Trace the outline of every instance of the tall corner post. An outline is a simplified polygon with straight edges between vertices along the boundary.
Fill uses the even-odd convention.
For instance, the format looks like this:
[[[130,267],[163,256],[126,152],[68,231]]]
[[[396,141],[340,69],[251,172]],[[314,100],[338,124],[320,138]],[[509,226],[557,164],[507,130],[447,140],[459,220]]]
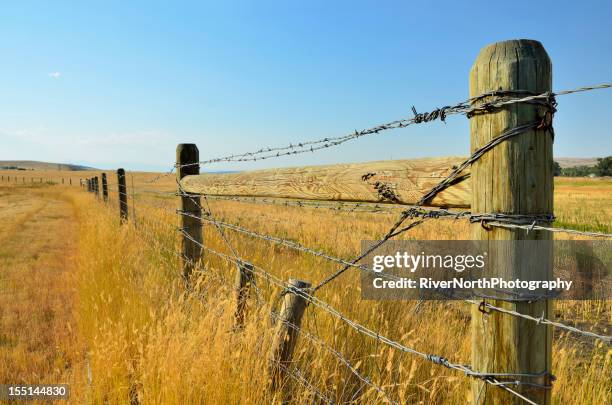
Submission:
[[[201,200],[199,195],[192,193],[185,192],[181,182],[186,176],[195,175],[199,175],[199,150],[195,144],[178,144],[176,151],[176,162],[179,202],[178,212],[179,216],[180,246],[181,255],[179,258],[179,264],[184,279],[188,281],[194,269],[195,264],[198,263],[202,255],[202,247],[203,239],[201,217]]]
[[[532,215],[553,214],[553,188],[552,127],[545,126],[540,129],[531,129],[503,142],[482,156],[471,166],[472,214],[493,213]],[[531,376],[508,376],[509,379],[547,386],[551,385],[552,347],[552,327],[492,310],[483,312],[475,305],[472,309],[472,366],[475,371],[486,373],[513,373]],[[511,96],[516,97],[549,92],[552,87],[552,64],[546,51],[540,42],[531,40],[512,40],[491,44],[481,50],[470,72],[470,97],[476,97],[492,91],[514,91]],[[543,243],[535,254],[526,254],[513,247],[500,248],[499,241],[548,241],[552,239],[550,232],[482,226],[479,222],[470,225],[472,240],[482,240],[489,249],[488,266],[505,279],[549,280],[552,273],[552,243]],[[546,107],[538,104],[514,103],[472,116],[470,122],[472,152],[511,128],[539,121],[547,112]],[[493,386],[480,379],[473,379],[472,384],[472,402],[480,404],[523,404],[521,399],[505,390]],[[492,305],[536,317],[551,317],[552,302],[543,298],[532,302],[496,299],[485,301]],[[552,390],[532,385],[512,385],[512,389],[539,404],[550,404]],[[478,99],[475,103],[495,100],[496,95]]]

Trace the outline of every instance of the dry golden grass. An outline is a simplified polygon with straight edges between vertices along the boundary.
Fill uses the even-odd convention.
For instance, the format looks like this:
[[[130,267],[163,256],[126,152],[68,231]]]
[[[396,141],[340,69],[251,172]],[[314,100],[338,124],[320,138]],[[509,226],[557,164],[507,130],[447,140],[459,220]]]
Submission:
[[[111,197],[108,207],[76,188],[45,187],[37,190],[29,187],[31,193],[54,196],[55,200],[70,201],[78,226],[74,268],[66,267],[74,276],[76,334],[59,345],[68,348],[73,364],[67,370],[74,398],[86,403],[230,403],[311,402],[314,398],[309,390],[289,379],[283,397],[266,390],[266,358],[273,329],[269,317],[270,308],[280,290],[260,280],[257,293],[250,300],[246,329],[238,333],[233,331],[234,300],[232,286],[236,268],[207,253],[194,292],[186,294],[177,270],[175,199],[136,191],[136,223],[119,226],[115,193]],[[428,353],[441,354],[458,363],[470,363],[469,308],[458,302],[427,302],[417,307],[414,302],[361,301],[358,288],[359,276],[351,270],[316,295],[347,316],[403,344]],[[384,388],[392,398],[404,403],[465,403],[469,398],[470,381],[465,376],[381,345],[347,327],[343,322],[310,305],[301,326],[344,355],[362,373]],[[376,239],[389,228],[394,216],[210,201],[215,216],[261,232],[281,236],[346,258],[358,254],[362,239]],[[608,403],[612,387],[611,349],[601,344],[568,334],[556,333],[553,351],[556,380],[553,392],[554,403]],[[302,335],[294,357],[296,366],[319,390],[336,402],[376,403],[385,401],[377,392],[362,383],[327,350]],[[561,224],[607,231],[611,229],[612,181],[559,180],[556,187],[555,212]],[[239,254],[284,280],[295,277],[316,283],[338,267],[325,261],[227,231],[227,236]],[[555,313],[558,319],[609,334],[612,313],[609,302],[557,302]],[[468,225],[462,222],[438,221],[423,225],[402,237],[417,239],[459,239],[468,237]],[[135,187],[172,190],[173,179],[162,177],[161,186],[145,183],[156,176],[135,174]],[[205,227],[205,245],[225,253],[230,252],[213,228]],[[39,296],[20,299],[16,306],[35,305]],[[56,285],[65,297],[71,297],[69,282]],[[21,381],[33,382],[34,374],[18,370]],[[11,347],[0,346],[3,356],[13,356]],[[7,198],[20,193],[13,186]],[[17,361],[28,363],[26,356]]]
[[[31,189],[19,187],[0,185],[0,383],[65,383],[78,384],[78,365],[82,363],[83,350],[79,350],[77,327],[74,316],[75,268],[72,262],[77,235],[72,204],[67,199],[45,188]]]

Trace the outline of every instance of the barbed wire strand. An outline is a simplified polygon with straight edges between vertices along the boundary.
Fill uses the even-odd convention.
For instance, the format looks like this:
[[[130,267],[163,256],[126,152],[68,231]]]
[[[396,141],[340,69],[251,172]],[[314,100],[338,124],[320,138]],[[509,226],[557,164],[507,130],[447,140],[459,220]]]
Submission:
[[[328,137],[318,140],[297,142],[281,147],[265,147],[253,152],[240,153],[183,165],[175,164],[175,168],[197,165],[203,165],[222,162],[236,162],[253,161],[311,152],[339,145],[352,140],[368,135],[376,134],[391,129],[404,128],[410,125],[433,121],[439,119],[444,122],[446,117],[450,115],[461,114],[469,116],[479,112],[487,112],[493,109],[516,103],[529,103],[541,101],[545,102],[556,96],[564,95],[612,87],[610,83],[600,84],[600,85],[580,87],[575,89],[550,92],[518,98],[503,99],[487,102],[474,106],[473,103],[485,97],[491,97],[505,94],[532,93],[524,90],[504,91],[492,91],[453,105],[435,109],[427,113],[417,113],[413,106],[414,117],[410,118],[397,120],[342,136],[336,137]]]
[[[516,229],[523,229],[529,231],[536,230],[540,230],[558,233],[563,233],[572,234],[591,237],[612,238],[612,234],[608,233],[588,231],[583,231],[572,229],[565,228],[549,227],[535,224],[531,225],[524,225],[507,223],[493,222],[485,222],[489,226],[501,228]]]
[[[485,301],[480,302],[473,300],[463,300],[473,305],[482,306],[488,309],[516,317],[518,317],[535,322],[538,324],[548,325],[574,333],[597,339],[609,344],[612,342],[612,336],[601,335],[596,333],[582,330],[556,321],[552,321],[543,317],[536,317],[521,313],[516,311],[498,307]]]

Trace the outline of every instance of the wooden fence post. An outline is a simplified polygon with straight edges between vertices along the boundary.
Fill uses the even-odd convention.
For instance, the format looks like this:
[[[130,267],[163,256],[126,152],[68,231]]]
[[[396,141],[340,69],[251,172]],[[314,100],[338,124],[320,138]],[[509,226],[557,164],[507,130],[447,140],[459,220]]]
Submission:
[[[471,212],[533,215],[553,213],[553,187],[552,130],[544,128],[528,131],[502,143],[476,161],[471,168],[472,195]],[[472,307],[472,365],[475,370],[485,373],[518,373],[535,374],[551,372],[552,327],[493,311],[489,312]],[[495,90],[518,90],[516,97],[549,92],[552,86],[551,61],[540,42],[529,40],[514,40],[495,43],[481,50],[470,72],[470,98]],[[548,280],[552,273],[552,245],[546,244],[535,254],[525,254],[513,248],[494,249],[495,241],[551,240],[551,232],[491,227],[484,227],[479,222],[471,225],[472,240],[485,240],[490,248],[487,267],[495,268],[498,275],[506,279]],[[470,118],[472,152],[503,132],[516,126],[537,121],[546,114],[546,108],[534,104],[511,104]],[[472,401],[479,404],[523,404],[522,400],[504,390],[493,387],[475,378],[472,383]],[[528,302],[492,300],[493,305],[537,317],[551,315],[551,302],[547,300]],[[550,390],[523,385],[511,387],[539,404],[550,404]],[[540,378],[512,376],[508,378],[529,382],[550,385],[549,373]],[[477,102],[490,101],[490,96]]]
[[[107,180],[106,173],[102,173],[101,175],[102,185],[102,190],[103,198],[104,202],[108,202],[108,185]]]
[[[87,186],[87,191],[89,192],[93,191],[91,189],[91,180],[89,177],[87,180],[86,178]]]
[[[72,178],[69,178],[69,185],[72,186]]]
[[[253,280],[253,264],[245,262],[240,262],[236,274],[235,288],[236,296],[235,327],[235,329],[239,330],[243,328],[244,324],[245,315],[247,300],[249,296],[250,290]]]
[[[125,174],[125,169],[121,168],[117,170],[118,186],[119,205],[120,211],[120,219],[121,223],[127,222],[128,218],[128,211],[127,192]]]
[[[202,255],[202,243],[203,239],[202,230],[201,215],[200,196],[193,194],[186,196],[180,187],[178,191],[180,196],[179,207],[179,228],[181,229],[180,248],[181,255],[179,258],[179,262],[183,277],[188,281],[195,265],[200,259]],[[199,150],[195,144],[179,144],[176,149],[177,177],[179,184],[182,178],[189,175],[199,175]]]
[[[95,194],[96,199],[99,199],[99,180],[98,176],[95,176],[93,179],[94,192]]]
[[[297,294],[293,290],[304,290],[310,288],[311,284],[307,282],[295,279],[289,279],[289,288],[284,292],[283,303],[279,314],[276,320],[277,324],[269,360],[269,382],[274,390],[281,387],[285,378],[287,369],[291,364],[293,352],[299,336],[299,329],[303,315],[307,305],[307,302],[305,298]]]

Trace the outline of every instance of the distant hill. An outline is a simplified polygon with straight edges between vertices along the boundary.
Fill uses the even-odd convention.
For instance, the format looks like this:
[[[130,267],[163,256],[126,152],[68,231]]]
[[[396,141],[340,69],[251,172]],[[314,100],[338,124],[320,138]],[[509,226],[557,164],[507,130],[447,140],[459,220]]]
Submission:
[[[37,170],[42,171],[49,170],[78,171],[97,170],[97,169],[90,167],[72,164],[54,163],[35,161],[20,160],[10,161],[4,161],[0,160],[0,170]]]
[[[561,168],[571,168],[581,166],[593,167],[593,166],[597,165],[597,158],[579,158],[563,157],[558,158],[553,159],[558,162]]]

